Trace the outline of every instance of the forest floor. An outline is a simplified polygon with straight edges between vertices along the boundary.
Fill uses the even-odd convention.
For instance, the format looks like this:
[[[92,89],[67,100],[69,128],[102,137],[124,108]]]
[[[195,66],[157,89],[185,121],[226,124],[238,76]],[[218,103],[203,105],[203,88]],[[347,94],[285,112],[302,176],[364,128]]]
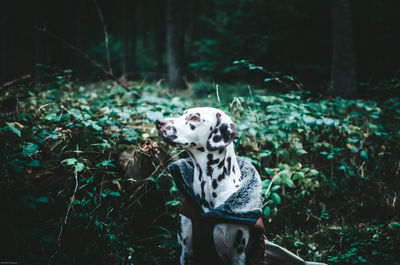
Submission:
[[[0,127],[1,159],[1,197],[0,208],[5,217],[1,220],[3,247],[0,253],[0,260],[17,261],[28,264],[170,264],[178,261],[179,250],[176,241],[176,217],[181,196],[166,168],[170,162],[187,154],[161,143],[154,126],[155,119],[181,114],[185,108],[197,106],[212,106],[222,109],[231,115],[240,133],[240,138],[235,144],[238,154],[252,162],[259,171],[263,181],[264,219],[266,226],[266,235],[269,239],[308,260],[321,261],[331,264],[399,264],[400,256],[399,176],[400,162],[400,99],[391,97],[374,100],[330,98],[310,98],[306,92],[279,93],[243,84],[228,84],[196,83],[187,91],[170,93],[166,87],[155,83],[130,83],[129,90],[109,82],[81,85],[73,83],[61,73],[35,85],[17,86],[6,89],[1,97]]]

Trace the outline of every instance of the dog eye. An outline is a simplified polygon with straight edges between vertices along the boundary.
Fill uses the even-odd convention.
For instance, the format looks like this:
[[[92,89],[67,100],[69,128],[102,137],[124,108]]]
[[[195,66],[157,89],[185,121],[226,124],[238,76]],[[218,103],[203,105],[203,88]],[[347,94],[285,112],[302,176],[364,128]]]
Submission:
[[[192,116],[190,119],[190,121],[197,122],[201,121],[200,120],[200,118],[196,116]]]

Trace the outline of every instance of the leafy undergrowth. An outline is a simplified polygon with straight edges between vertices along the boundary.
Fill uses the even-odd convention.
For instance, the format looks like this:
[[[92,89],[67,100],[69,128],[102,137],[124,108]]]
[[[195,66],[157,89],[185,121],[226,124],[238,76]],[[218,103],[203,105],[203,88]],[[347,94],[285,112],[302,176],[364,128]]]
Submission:
[[[240,138],[236,143],[237,152],[248,159],[258,168],[263,180],[263,193],[266,237],[309,260],[323,261],[333,264],[398,264],[400,244],[399,191],[400,100],[395,98],[379,101],[333,99],[316,101],[308,99],[297,92],[273,95],[244,86],[236,87],[242,97],[232,97],[224,85],[217,87],[210,85],[207,93],[194,87],[193,92],[171,95],[161,86],[152,83],[138,84],[132,83],[129,91],[111,83],[101,83],[82,86],[72,83],[60,73],[55,80],[51,79],[31,87],[7,90],[1,100],[0,132],[2,169],[1,186],[2,235],[7,247],[2,249],[1,260],[16,260],[25,263],[76,264],[169,264],[177,262],[179,253],[175,235],[177,229],[176,218],[180,196],[165,167],[173,160],[186,154],[160,143],[153,122],[158,118],[176,115],[187,107],[211,105],[223,109],[232,116],[240,132]],[[125,164],[120,157],[125,151],[134,158]]]

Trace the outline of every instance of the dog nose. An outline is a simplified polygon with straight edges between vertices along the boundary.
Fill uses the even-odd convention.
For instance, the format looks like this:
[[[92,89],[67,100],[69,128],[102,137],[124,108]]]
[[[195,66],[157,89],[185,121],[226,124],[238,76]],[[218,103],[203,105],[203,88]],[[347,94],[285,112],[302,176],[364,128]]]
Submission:
[[[156,122],[156,128],[159,129],[163,127],[166,123],[167,122],[157,119]]]

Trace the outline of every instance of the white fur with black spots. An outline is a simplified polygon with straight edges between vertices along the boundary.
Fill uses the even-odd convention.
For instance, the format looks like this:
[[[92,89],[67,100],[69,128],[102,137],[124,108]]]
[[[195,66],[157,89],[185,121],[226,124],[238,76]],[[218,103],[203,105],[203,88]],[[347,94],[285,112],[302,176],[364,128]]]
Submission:
[[[230,117],[220,110],[208,107],[187,109],[181,117],[157,120],[156,125],[160,136],[168,143],[182,147],[190,154],[195,165],[193,185],[194,193],[198,197],[204,212],[208,212],[222,204],[234,193],[240,188],[242,179],[234,149],[233,140],[238,137],[238,132]],[[245,250],[248,243],[250,235],[248,226],[244,225],[228,223],[216,224],[213,231],[213,239],[218,255],[225,264],[244,265],[246,258]],[[178,235],[178,241],[182,248],[180,264],[190,264],[193,253],[192,232],[192,223],[187,217],[180,215],[180,227]]]

